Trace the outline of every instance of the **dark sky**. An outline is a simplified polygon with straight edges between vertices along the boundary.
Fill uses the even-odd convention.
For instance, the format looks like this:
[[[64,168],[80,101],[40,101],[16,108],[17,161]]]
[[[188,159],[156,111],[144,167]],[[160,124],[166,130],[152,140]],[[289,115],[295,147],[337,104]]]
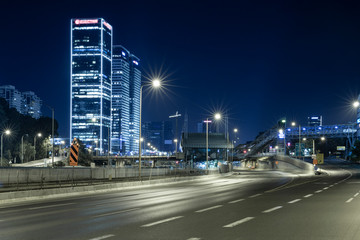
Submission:
[[[241,142],[253,139],[260,131],[268,129],[280,118],[286,116],[289,121],[295,120],[305,126],[308,115],[322,115],[324,124],[347,123],[354,120],[356,113],[349,107],[360,91],[360,5],[359,1],[145,1],[31,1],[26,3],[7,1],[0,6],[1,32],[0,85],[11,84],[21,91],[34,91],[45,103],[55,108],[55,117],[60,122],[60,136],[69,137],[70,41],[70,18],[102,17],[112,25],[114,44],[121,44],[141,59],[144,77],[149,77],[156,73],[162,73],[167,88],[156,94],[144,88],[143,121],[168,120],[168,116],[178,111],[182,114],[189,113],[189,130],[195,130],[195,124],[212,115],[214,111],[221,111],[229,115],[229,129],[238,128]],[[43,114],[50,116],[51,112],[43,107]]]

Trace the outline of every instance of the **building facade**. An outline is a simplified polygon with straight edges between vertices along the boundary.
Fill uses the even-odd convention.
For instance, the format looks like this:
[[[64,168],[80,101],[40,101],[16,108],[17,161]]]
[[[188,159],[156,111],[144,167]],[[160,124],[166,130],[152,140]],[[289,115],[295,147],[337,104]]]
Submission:
[[[32,91],[22,92],[22,106],[21,104],[22,109],[21,110],[22,114],[32,116],[32,117],[37,119],[41,117],[41,110],[42,102],[38,96],[33,92]]]
[[[140,105],[141,73],[139,64],[140,59],[135,56],[131,54],[130,59],[130,89],[129,94],[130,92],[129,117],[129,143],[130,141],[129,147],[130,152],[138,152],[139,146],[138,142],[139,138],[140,122]]]
[[[130,52],[121,46],[113,46],[112,76],[112,137],[111,135],[112,143],[112,152],[115,154],[126,154],[130,149],[129,129],[130,115],[130,62],[129,60],[130,56]]]
[[[21,108],[22,102],[22,97],[21,92],[18,91],[14,86],[10,85],[3,85],[5,86],[0,86],[0,97],[5,99],[9,105],[9,108],[14,108],[20,113],[21,113],[22,107]]]
[[[138,152],[139,126],[140,114],[140,99],[141,77],[141,72],[139,66],[140,59],[135,56],[122,46],[118,45],[113,46],[113,58],[112,71],[113,75],[112,80],[112,150],[113,154],[123,154],[127,155],[133,153]]]
[[[28,115],[36,119],[40,118],[42,114],[41,113],[42,102],[41,100],[34,92],[30,91],[24,92],[22,93],[15,88],[14,86],[10,85],[3,85],[5,86],[0,86],[0,97],[5,99],[8,103],[9,104],[9,108],[14,108],[20,113],[24,115]]]
[[[155,147],[160,151],[165,152],[171,152],[175,150],[174,135],[173,126],[171,121],[160,121],[158,122],[146,122],[142,123],[142,136],[145,141],[145,146],[148,143]]]
[[[86,146],[96,148],[102,154],[107,153],[110,149],[111,117],[112,68],[112,26],[100,17],[93,19],[71,19],[71,70],[70,127],[70,140],[75,137],[81,140]]]

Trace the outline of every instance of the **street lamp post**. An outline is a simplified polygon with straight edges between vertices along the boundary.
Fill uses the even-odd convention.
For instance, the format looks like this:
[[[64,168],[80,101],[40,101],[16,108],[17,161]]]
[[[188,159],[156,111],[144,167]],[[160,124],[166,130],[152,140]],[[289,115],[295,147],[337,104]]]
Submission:
[[[237,138],[237,134],[238,130],[236,127],[234,130],[235,136],[235,140],[233,140],[232,155],[232,163],[233,161],[234,148],[234,144],[235,145],[237,141],[236,142]]]
[[[206,124],[206,170],[208,170],[208,123],[211,123],[211,120],[208,119],[204,121]]]
[[[42,136],[41,133],[38,133],[38,134],[34,136],[34,159],[35,161],[36,149],[36,136],[41,137]]]
[[[140,101],[139,112],[140,110],[139,119],[139,154],[139,181],[141,181],[141,155],[142,157],[141,150],[141,137],[142,139],[141,131],[142,125],[141,127],[142,113],[142,98],[143,84],[140,88]],[[153,80],[152,81],[152,87],[157,88],[161,87],[161,83],[159,79],[155,79]]]
[[[45,106],[49,108],[52,112],[52,168],[54,165],[54,108],[49,106],[45,104]]]
[[[299,159],[300,159],[302,154],[301,139],[301,125],[299,124],[298,128],[299,142]],[[297,124],[294,122],[292,122],[291,125],[294,126]]]
[[[23,140],[24,136],[28,136],[28,134],[24,134],[21,138],[21,142],[22,148],[21,146],[22,152],[21,157],[22,155],[21,159],[21,163],[24,163],[24,141]]]
[[[11,133],[10,130],[5,130],[1,135],[1,166],[3,166],[3,136],[4,134],[9,135]]]
[[[208,161],[208,157],[209,159],[208,153],[209,143],[208,145],[209,140],[208,137],[209,133],[208,128],[208,123],[209,123],[213,122],[207,118],[208,119],[204,121],[206,124],[206,168],[207,172],[209,168]],[[220,113],[216,113],[214,116],[215,120],[217,120],[221,119],[221,115]]]
[[[177,152],[177,144],[178,140],[176,139],[174,139],[175,147],[175,156]]]

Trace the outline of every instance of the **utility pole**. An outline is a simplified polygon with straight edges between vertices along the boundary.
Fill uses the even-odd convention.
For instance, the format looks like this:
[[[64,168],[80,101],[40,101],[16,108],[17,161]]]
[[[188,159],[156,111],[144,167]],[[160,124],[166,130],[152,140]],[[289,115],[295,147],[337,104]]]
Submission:
[[[168,117],[171,118],[176,118],[176,126],[175,133],[175,137],[174,141],[176,142],[175,152],[177,152],[177,145],[178,137],[177,139],[178,129],[178,117],[181,117],[181,114],[178,113],[178,111],[176,111],[175,115],[172,115]]]

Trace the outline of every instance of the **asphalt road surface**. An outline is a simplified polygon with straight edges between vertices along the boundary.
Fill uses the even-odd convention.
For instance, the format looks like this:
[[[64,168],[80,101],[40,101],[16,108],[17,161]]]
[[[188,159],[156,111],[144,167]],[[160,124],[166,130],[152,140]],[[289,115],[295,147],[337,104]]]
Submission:
[[[260,172],[256,171],[243,172],[195,181],[130,190],[62,198],[54,200],[41,200],[0,206],[0,240],[29,239],[78,239],[82,240],[121,239],[162,239],[166,240],[177,239],[181,240],[228,239],[271,239],[298,240],[324,239],[360,240],[360,170],[357,165],[335,162],[323,166],[325,172],[318,176],[303,176],[275,171]]]

